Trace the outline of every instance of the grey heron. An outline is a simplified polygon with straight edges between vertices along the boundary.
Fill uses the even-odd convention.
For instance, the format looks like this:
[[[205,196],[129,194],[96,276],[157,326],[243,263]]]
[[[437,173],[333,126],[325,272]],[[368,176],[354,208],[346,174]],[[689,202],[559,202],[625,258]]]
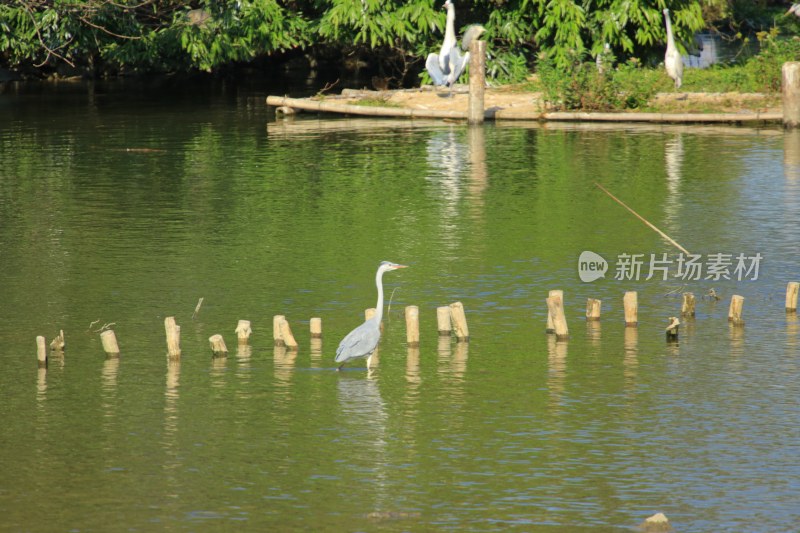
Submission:
[[[375,314],[359,326],[346,335],[337,348],[335,361],[340,364],[337,370],[341,370],[345,363],[357,358],[367,357],[367,367],[370,366],[371,357],[379,343],[381,335],[380,325],[382,320],[383,306],[383,292],[382,277],[385,272],[407,267],[408,266],[386,261],[382,261],[379,266],[375,278],[378,294]]]
[[[664,63],[668,76],[674,80],[676,89],[680,88],[682,84],[683,65],[683,61],[680,53],[676,46],[672,30],[671,21],[668,8],[664,9],[667,38],[667,45]]]
[[[445,0],[444,7],[447,11],[444,41],[438,54],[433,53],[429,54],[426,60],[426,68],[435,86],[446,85],[451,88],[462,74],[469,60],[469,46],[472,41],[478,38],[486,30],[480,25],[472,25],[468,27],[464,34],[460,48],[457,42],[455,30],[455,8],[452,0]]]

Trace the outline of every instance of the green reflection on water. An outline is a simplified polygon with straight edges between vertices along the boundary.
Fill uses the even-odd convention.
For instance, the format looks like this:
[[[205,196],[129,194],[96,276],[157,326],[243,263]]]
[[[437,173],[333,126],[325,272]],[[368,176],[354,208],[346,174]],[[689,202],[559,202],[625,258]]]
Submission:
[[[217,529],[238,525],[252,529],[397,530],[609,529],[632,526],[660,509],[685,530],[787,528],[797,461],[785,443],[796,440],[797,398],[797,322],[785,319],[782,296],[786,281],[797,277],[795,228],[800,201],[794,134],[778,130],[490,125],[479,129],[435,123],[303,119],[277,124],[247,100],[125,105],[79,93],[44,109],[21,97],[2,111],[5,126],[0,133],[0,325],[4,430],[0,466],[0,507],[9,530],[47,530],[55,519],[61,529]],[[588,285],[577,280],[577,255],[591,249],[610,260],[622,253],[675,253],[674,249],[593,186],[602,183],[693,253],[761,253],[767,258],[758,282],[616,281],[612,275]],[[391,299],[377,370],[331,371],[337,342],[375,302],[374,270],[383,258],[412,266],[384,280]],[[472,340],[467,346],[437,338],[435,308],[459,300],[467,309]],[[666,345],[663,330],[687,289],[701,297],[712,285],[726,300],[699,299],[697,319],[682,326],[680,345]],[[553,288],[564,289],[571,337],[565,344],[544,336],[545,296]],[[34,338],[62,329],[67,335],[67,354],[36,374]],[[297,354],[272,347],[271,322],[274,314],[286,314],[301,345]],[[171,315],[182,327],[183,360],[168,366],[162,324]],[[423,337],[418,351],[405,348],[403,306],[419,305]],[[96,328],[113,321],[122,352],[120,360],[104,360]],[[724,317],[732,293],[745,295],[746,330],[730,329]],[[639,291],[640,327],[633,330],[622,325],[622,294]],[[240,318],[253,321],[251,349],[237,349],[233,331]],[[603,299],[603,320],[587,325],[582,318],[587,297]],[[212,361],[207,338],[222,332],[232,353]],[[310,317],[322,317],[325,338],[313,345],[307,330]],[[191,318],[199,297],[205,300],[196,319]]]

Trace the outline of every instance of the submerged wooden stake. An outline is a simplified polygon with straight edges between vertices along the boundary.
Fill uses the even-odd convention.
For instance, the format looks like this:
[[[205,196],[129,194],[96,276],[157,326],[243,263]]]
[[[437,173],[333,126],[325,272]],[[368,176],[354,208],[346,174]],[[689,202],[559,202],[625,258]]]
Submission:
[[[695,297],[693,293],[688,292],[683,294],[683,300],[681,314],[685,317],[694,317],[696,304]]]
[[[457,341],[458,342],[469,342],[469,332],[468,328],[463,304],[459,301],[449,305],[451,318]]]
[[[419,310],[418,306],[412,306],[414,305],[405,307],[405,313],[407,336],[407,343],[409,348],[418,348],[420,336],[419,327]]]
[[[730,303],[728,319],[732,324],[737,326],[744,325],[744,321],[742,318],[743,305],[744,301],[744,297],[739,295],[733,295]]]
[[[295,339],[292,333],[290,326],[288,322],[284,317],[280,324],[280,333],[285,345],[289,350],[294,351],[298,350],[298,344]]]
[[[47,368],[47,351],[46,340],[44,336],[36,336],[37,350],[37,354],[38,368]]]
[[[442,306],[437,308],[437,328],[439,336],[451,336],[452,332],[452,328],[450,314],[450,310],[449,306]]]
[[[560,294],[553,294],[546,299],[549,317],[552,317],[553,327],[554,332],[558,340],[567,339],[569,335],[567,324],[564,312],[563,299]]]
[[[281,323],[285,321],[285,315],[275,315],[273,318],[273,332],[274,346],[280,347],[285,345],[281,330]]]
[[[623,300],[625,322],[627,327],[638,327],[638,299],[636,291],[629,291],[625,293]]]
[[[670,323],[666,329],[666,337],[668,341],[677,341],[678,337],[680,322],[677,317],[669,317]]]
[[[168,355],[170,359],[179,359],[181,355],[180,342],[180,327],[177,325],[174,317],[167,317],[165,320],[165,326],[168,351]]]
[[[322,337],[322,319],[318,317],[310,318],[310,334],[312,339],[318,339]]]
[[[252,332],[251,326],[251,322],[248,320],[242,320],[240,319],[237,324],[235,331],[237,335],[238,344],[247,344],[250,336]]]
[[[786,301],[785,305],[786,311],[791,312],[797,312],[798,297],[798,293],[800,290],[800,282],[789,282],[787,286],[786,295]]]
[[[65,343],[64,334],[63,330],[60,330],[59,335],[54,338],[50,345],[50,349],[56,351],[63,351],[65,347]]]
[[[102,345],[104,351],[108,357],[118,357],[120,354],[120,352],[114,330],[106,330],[100,333],[100,337]]]
[[[546,328],[546,333],[549,334],[555,333],[555,326],[553,317],[548,307],[547,323]],[[550,290],[547,297],[551,298],[556,296],[561,299],[563,305],[563,290]]]
[[[222,335],[216,334],[209,337],[209,341],[212,352],[215,357],[227,356],[228,351]]]
[[[601,300],[592,298],[588,298],[587,300],[586,317],[587,321],[596,321],[600,320],[601,312]]]

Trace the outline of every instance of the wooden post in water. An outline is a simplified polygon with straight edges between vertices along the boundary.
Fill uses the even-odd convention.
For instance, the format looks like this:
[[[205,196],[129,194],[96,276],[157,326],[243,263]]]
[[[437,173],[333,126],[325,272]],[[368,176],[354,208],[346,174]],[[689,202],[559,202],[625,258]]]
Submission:
[[[623,303],[626,327],[638,327],[638,299],[636,291],[629,291],[624,294]]]
[[[554,320],[548,306],[547,324],[546,327],[546,334],[552,334],[556,332],[555,327]],[[551,298],[556,296],[561,299],[563,305],[563,290],[550,290],[547,297]]]
[[[47,351],[46,340],[44,336],[36,336],[37,350],[37,354],[38,368],[47,368]]]
[[[744,301],[744,297],[739,295],[733,295],[730,303],[728,320],[735,326],[740,326],[744,325],[744,321],[742,318],[743,305]]]
[[[247,344],[250,336],[252,332],[251,326],[251,322],[248,320],[242,320],[240,319],[237,324],[235,331],[237,335],[238,344]]]
[[[668,342],[673,342],[678,340],[678,336],[680,323],[679,319],[676,317],[669,317],[670,323],[666,329],[666,338]]]
[[[285,321],[285,315],[275,315],[273,318],[273,332],[274,346],[280,347],[285,346],[285,342],[282,336],[281,329],[281,323]]]
[[[442,337],[451,336],[452,332],[452,329],[449,306],[442,306],[437,308],[437,325],[438,335]]]
[[[450,308],[451,321],[453,325],[457,341],[458,342],[469,342],[469,333],[464,308],[462,303],[459,301],[454,303],[450,304],[449,308]]]
[[[587,298],[586,319],[588,321],[599,321],[601,313],[601,300],[592,298]]]
[[[318,317],[310,318],[310,335],[312,339],[317,339],[322,338],[322,319]]]
[[[787,312],[797,312],[798,297],[798,293],[800,290],[800,282],[789,282],[787,286],[786,295],[786,299],[785,308]]]
[[[684,317],[694,317],[696,304],[695,297],[693,293],[688,292],[683,294],[683,300],[681,314]]]
[[[59,335],[53,339],[50,344],[50,349],[56,351],[63,351],[65,347],[65,341],[64,334],[63,330],[60,330]]]
[[[561,295],[562,291],[558,291],[555,295],[552,290],[550,295],[546,300],[549,316],[552,317],[553,329],[557,340],[567,339],[569,337],[567,324],[564,312],[563,299]]]
[[[209,337],[210,346],[214,357],[227,357],[228,351],[222,335],[216,334]]]
[[[407,334],[407,340],[408,348],[418,348],[419,346],[420,335],[419,328],[419,310],[418,306],[412,306],[405,306],[405,314]]]
[[[785,128],[795,128],[800,127],[800,62],[785,62],[782,67],[782,92],[783,114],[783,123]]]
[[[106,330],[100,333],[100,337],[103,349],[109,358],[119,357],[120,352],[114,330]]]
[[[284,316],[280,324],[280,333],[284,343],[287,348],[291,351],[298,351],[298,344],[295,339],[293,335],[289,324]]]
[[[468,124],[475,125],[483,124],[485,113],[484,97],[485,89],[485,72],[486,42],[475,39],[470,45],[469,86]]]
[[[174,317],[167,317],[165,320],[165,326],[169,359],[175,360],[180,359],[181,354],[180,343],[180,327],[177,325]]]

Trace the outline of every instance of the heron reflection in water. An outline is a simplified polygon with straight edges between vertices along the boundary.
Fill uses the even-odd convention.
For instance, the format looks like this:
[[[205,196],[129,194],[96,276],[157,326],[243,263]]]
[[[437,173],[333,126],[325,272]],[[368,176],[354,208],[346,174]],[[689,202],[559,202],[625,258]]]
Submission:
[[[378,294],[375,314],[344,337],[337,349],[335,361],[340,364],[337,370],[341,370],[344,365],[351,360],[367,356],[367,365],[369,369],[372,356],[378,345],[381,335],[380,325],[382,320],[384,295],[382,281],[382,277],[385,272],[407,267],[408,266],[386,261],[382,261],[379,266],[375,278]]]

